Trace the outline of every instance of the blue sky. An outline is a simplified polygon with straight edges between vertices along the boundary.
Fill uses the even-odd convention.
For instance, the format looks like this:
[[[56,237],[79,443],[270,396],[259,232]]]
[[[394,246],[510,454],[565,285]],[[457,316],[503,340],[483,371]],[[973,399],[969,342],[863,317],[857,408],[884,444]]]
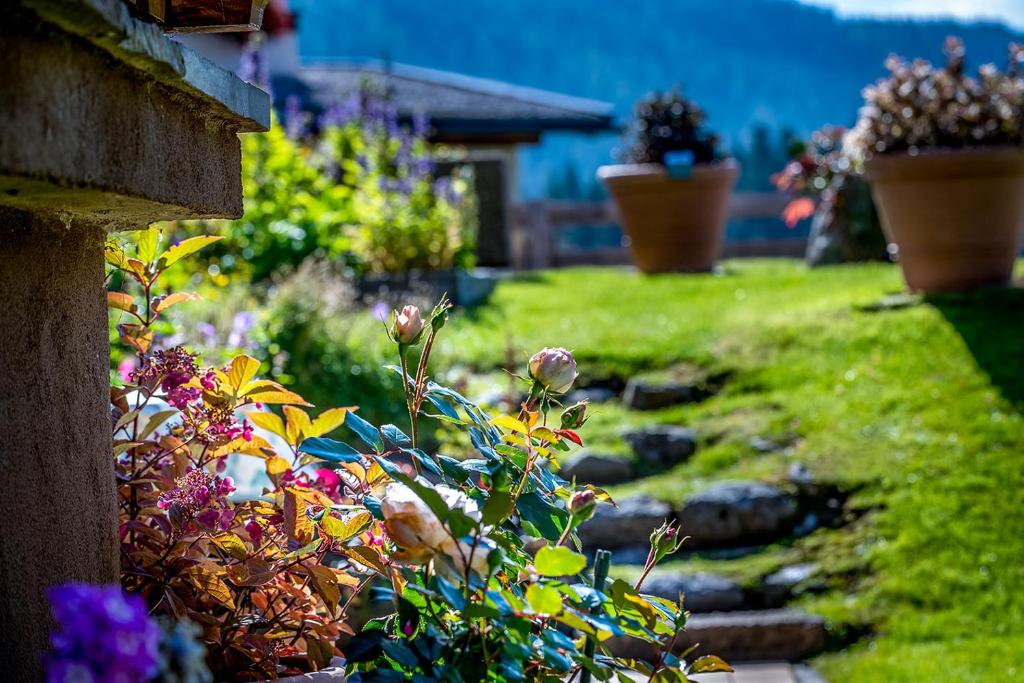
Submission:
[[[950,16],[962,19],[976,19],[980,18],[1000,20],[1018,29],[1024,30],[1024,0],[804,0],[810,4],[815,4],[835,8],[839,14],[854,16],[859,15],[890,15],[924,17]]]

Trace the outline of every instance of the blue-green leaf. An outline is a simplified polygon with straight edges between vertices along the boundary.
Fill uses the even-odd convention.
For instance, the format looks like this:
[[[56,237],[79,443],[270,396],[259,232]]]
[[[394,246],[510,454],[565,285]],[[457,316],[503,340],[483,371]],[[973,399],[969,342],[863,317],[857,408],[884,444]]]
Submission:
[[[336,440],[324,437],[312,437],[304,440],[299,447],[299,451],[327,461],[340,463],[347,462],[359,462],[362,458],[358,450],[347,444]]]

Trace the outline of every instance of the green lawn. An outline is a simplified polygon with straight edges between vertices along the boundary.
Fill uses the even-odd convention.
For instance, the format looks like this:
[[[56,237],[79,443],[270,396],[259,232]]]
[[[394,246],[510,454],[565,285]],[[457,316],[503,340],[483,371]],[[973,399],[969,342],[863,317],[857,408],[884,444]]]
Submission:
[[[499,285],[491,304],[455,318],[439,349],[445,361],[484,370],[502,366],[510,349],[521,357],[546,344],[572,348],[586,377],[656,372],[684,364],[733,372],[722,393],[702,404],[637,415],[611,405],[599,406],[585,432],[594,448],[624,450],[619,434],[625,424],[656,421],[692,425],[703,439],[699,455],[667,474],[628,486],[673,501],[714,481],[739,478],[782,479],[792,462],[804,462],[816,475],[857,491],[851,502],[864,516],[845,529],[819,532],[794,544],[727,566],[740,577],[795,558],[815,560],[826,570],[832,590],[802,603],[831,620],[837,649],[816,662],[831,682],[1005,681],[1024,676],[1024,344],[1024,291],[997,291],[940,298],[902,308],[864,309],[903,286],[897,269],[882,264],[812,270],[788,261],[727,262],[719,275],[645,277],[620,269],[577,269],[531,275]],[[755,435],[793,443],[785,452],[758,454],[747,442]],[[855,633],[873,634],[848,645]]]

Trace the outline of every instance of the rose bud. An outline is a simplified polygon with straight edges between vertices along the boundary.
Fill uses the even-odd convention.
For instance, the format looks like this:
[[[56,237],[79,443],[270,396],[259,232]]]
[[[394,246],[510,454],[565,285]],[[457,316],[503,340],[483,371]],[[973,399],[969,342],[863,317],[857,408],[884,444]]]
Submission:
[[[571,353],[563,348],[544,348],[531,357],[529,364],[529,371],[531,378],[552,393],[564,393],[571,387],[577,376],[577,365]]]
[[[423,322],[418,307],[410,305],[406,305],[401,311],[395,313],[394,334],[395,338],[399,343],[406,344],[412,344],[417,341],[423,329]]]
[[[562,413],[560,419],[562,429],[577,429],[583,425],[586,421],[586,412],[590,401],[585,399],[565,409]]]
[[[654,554],[655,560],[659,561],[664,557],[669,554],[675,553],[686,539],[679,536],[679,529],[666,522],[652,532],[650,539],[651,546]]]
[[[593,490],[587,489],[574,492],[568,503],[568,509],[571,514],[583,522],[591,518],[596,507],[596,496]]]

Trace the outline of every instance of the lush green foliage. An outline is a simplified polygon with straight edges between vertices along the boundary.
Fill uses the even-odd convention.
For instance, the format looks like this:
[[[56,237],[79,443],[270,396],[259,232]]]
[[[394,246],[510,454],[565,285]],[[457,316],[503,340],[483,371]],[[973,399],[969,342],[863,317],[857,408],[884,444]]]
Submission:
[[[885,63],[891,75],[864,90],[865,104],[849,140],[850,149],[860,156],[906,152],[914,153],[920,150],[985,146],[1021,146],[1024,141],[1024,45],[1011,44],[1009,48],[1009,68],[1002,73],[992,64],[982,66],[976,79],[965,72],[965,52],[962,40],[951,37],[945,43],[946,63],[943,68],[935,68],[929,62],[919,59],[910,64],[893,55]]]
[[[400,365],[392,367],[404,392],[411,437],[390,423],[377,428],[345,406],[310,415],[302,398],[273,381],[258,378],[259,360],[240,354],[223,367],[202,368],[184,347],[161,348],[153,325],[172,307],[195,299],[195,294],[159,292],[161,275],[181,259],[217,241],[219,237],[197,237],[164,248],[158,230],[140,231],[131,247],[108,243],[107,262],[124,277],[124,291],[109,291],[109,305],[123,319],[117,327],[121,340],[137,353],[137,367],[111,391],[114,449],[118,472],[124,587],[142,597],[151,611],[198,624],[216,680],[243,680],[329,665],[343,633],[354,636],[344,647],[350,680],[496,681],[553,680],[578,672],[606,681],[620,671],[638,671],[658,681],[686,681],[689,673],[730,670],[715,656],[683,661],[671,651],[687,616],[679,603],[641,594],[644,576],[682,541],[667,523],[653,534],[645,573],[632,584],[617,578],[605,586],[609,556],[599,553],[595,573],[588,575],[575,531],[609,495],[596,488],[575,486],[550,473],[548,465],[555,454],[583,444],[577,430],[586,420],[586,404],[568,407],[552,425],[548,418],[577,377],[575,360],[563,349],[543,349],[529,361],[529,396],[517,415],[490,416],[455,391],[429,380],[428,366],[437,336],[448,320],[448,303],[442,302],[425,319],[413,305],[395,315],[388,334]],[[418,440],[420,419],[437,420],[469,437],[474,454],[462,461],[423,450]],[[260,458],[271,485],[258,500],[235,500],[232,481],[220,475],[229,458]],[[394,603],[395,613],[371,621],[356,634],[347,622],[348,609],[371,582],[378,582]],[[614,635],[649,641],[656,656],[651,663],[613,658],[603,642]],[[354,445],[323,436],[344,425]],[[283,416],[265,409],[267,404],[283,405]]]
[[[469,191],[471,177],[467,169],[456,167],[451,176],[434,178],[434,152],[425,140],[427,122],[418,122],[416,126],[400,125],[393,108],[384,100],[365,93],[355,93],[354,102],[336,106],[323,119],[316,136],[305,133],[306,113],[292,112],[286,126],[275,123],[266,134],[243,136],[243,217],[239,220],[184,222],[177,225],[180,236],[214,233],[226,238],[206,253],[211,275],[234,274],[258,283],[275,273],[295,268],[311,255],[340,262],[358,274],[452,269],[471,266],[476,231],[474,201]]]
[[[435,161],[426,141],[428,122],[422,118],[406,128],[399,124],[395,110],[387,101],[362,91],[328,114],[317,149],[339,181],[352,189],[350,226],[328,244],[328,254],[348,254],[355,269],[363,274],[400,273],[412,270],[443,270],[471,266],[476,227],[472,196],[467,194],[470,178],[467,169],[456,169],[453,176],[434,178]]]

